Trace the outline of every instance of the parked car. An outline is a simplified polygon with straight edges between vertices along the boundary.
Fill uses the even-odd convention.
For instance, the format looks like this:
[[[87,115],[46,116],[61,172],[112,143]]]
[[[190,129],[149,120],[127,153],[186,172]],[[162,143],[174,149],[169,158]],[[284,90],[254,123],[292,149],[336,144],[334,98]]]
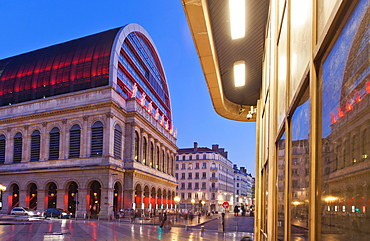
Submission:
[[[66,218],[70,218],[72,214],[68,211],[64,210],[60,208],[49,208],[45,210],[43,214],[44,217],[49,217]]]
[[[32,209],[23,207],[15,207],[11,210],[10,214],[13,215],[19,215],[32,216],[36,216],[40,214],[36,211]]]

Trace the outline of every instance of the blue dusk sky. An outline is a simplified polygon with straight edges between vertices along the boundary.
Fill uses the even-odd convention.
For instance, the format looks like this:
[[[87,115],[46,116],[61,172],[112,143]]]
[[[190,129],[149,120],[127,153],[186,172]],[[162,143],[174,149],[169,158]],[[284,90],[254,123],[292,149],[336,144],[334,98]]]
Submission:
[[[255,123],[239,122],[226,119],[220,116],[214,111],[206,83],[187,23],[182,4],[180,0],[107,0],[103,1],[89,0],[71,0],[57,1],[35,0],[31,1],[11,0],[2,0],[0,7],[0,59],[9,57],[100,32],[132,23],[136,23],[140,25],[149,33],[155,44],[163,64],[169,86],[173,116],[173,122],[178,132],[177,147],[182,148],[192,147],[194,142],[198,142],[198,146],[211,148],[213,144],[218,144],[229,153],[229,159],[235,164],[246,167],[249,172],[255,175]]]

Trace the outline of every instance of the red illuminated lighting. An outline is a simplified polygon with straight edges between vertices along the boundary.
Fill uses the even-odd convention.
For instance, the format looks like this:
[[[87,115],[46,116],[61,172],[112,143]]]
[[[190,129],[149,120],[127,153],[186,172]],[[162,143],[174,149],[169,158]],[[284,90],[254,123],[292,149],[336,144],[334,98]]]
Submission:
[[[347,111],[349,111],[353,109],[352,105],[349,103],[347,103],[346,108]]]
[[[344,112],[340,109],[342,108],[338,108],[338,115],[339,117],[343,117],[344,116]]]

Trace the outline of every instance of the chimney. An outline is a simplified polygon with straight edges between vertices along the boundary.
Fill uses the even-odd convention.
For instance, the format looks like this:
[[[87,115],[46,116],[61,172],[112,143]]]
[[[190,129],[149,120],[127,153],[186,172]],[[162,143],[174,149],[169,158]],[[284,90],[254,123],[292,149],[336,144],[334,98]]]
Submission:
[[[198,143],[196,142],[194,142],[194,151],[196,152],[198,149]]]
[[[212,150],[214,151],[218,151],[219,145],[215,144],[212,145]]]
[[[238,169],[237,164],[234,164],[233,167],[233,169],[237,170]]]

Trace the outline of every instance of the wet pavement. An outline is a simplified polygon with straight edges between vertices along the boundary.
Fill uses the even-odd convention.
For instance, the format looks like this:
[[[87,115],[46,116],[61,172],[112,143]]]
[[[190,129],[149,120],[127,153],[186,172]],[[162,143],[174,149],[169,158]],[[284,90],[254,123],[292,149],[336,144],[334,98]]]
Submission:
[[[254,221],[253,217],[235,217],[231,214],[227,214],[224,223],[225,230],[222,232],[221,219],[220,215],[216,215],[209,217],[194,218],[192,221],[173,216],[170,216],[166,225],[162,228],[159,227],[159,219],[136,219],[133,224],[128,218],[110,220],[82,219],[72,219],[68,220],[35,218],[4,216],[0,216],[0,240],[13,241],[13,240],[26,241],[30,240],[34,241],[47,240],[74,240],[78,241],[91,240],[123,240],[127,241],[132,240],[158,240],[173,241],[190,240],[194,241],[199,240],[209,241],[213,240],[222,240],[239,241],[246,235],[253,237],[253,225]]]

